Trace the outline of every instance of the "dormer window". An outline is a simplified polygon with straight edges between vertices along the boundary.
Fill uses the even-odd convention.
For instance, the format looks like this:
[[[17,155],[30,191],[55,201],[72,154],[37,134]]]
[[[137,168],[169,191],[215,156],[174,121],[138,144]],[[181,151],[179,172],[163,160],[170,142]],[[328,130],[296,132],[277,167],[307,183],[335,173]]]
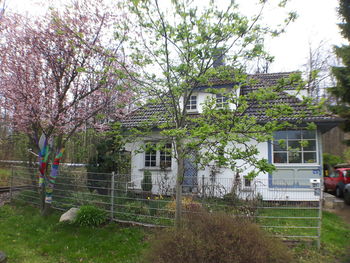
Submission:
[[[192,95],[192,97],[191,95],[186,105],[186,109],[189,110],[196,110],[197,108],[197,97],[196,95]]]
[[[222,94],[216,94],[216,107],[219,108],[224,108],[227,104],[228,106],[228,98]]]

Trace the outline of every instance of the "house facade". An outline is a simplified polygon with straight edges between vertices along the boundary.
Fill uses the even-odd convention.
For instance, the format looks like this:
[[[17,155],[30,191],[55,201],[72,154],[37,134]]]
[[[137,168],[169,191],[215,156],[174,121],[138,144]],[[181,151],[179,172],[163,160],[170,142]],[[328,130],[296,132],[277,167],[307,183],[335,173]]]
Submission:
[[[310,114],[303,117],[302,121],[293,115],[284,117],[281,121],[299,122],[297,129],[283,130],[275,132],[273,141],[257,142],[252,139],[249,144],[256,146],[258,150],[257,159],[267,159],[269,163],[274,164],[277,169],[271,173],[261,173],[252,180],[246,177],[253,168],[246,165],[238,160],[238,164],[244,168],[240,174],[236,174],[230,169],[214,164],[201,167],[195,164],[194,159],[199,152],[189,156],[185,161],[184,184],[184,190],[191,193],[206,194],[217,196],[223,196],[239,189],[242,199],[258,194],[265,200],[301,201],[318,199],[310,189],[311,187],[310,179],[322,179],[323,166],[322,161],[322,134],[338,125],[342,120],[336,116],[330,115],[317,116]],[[138,139],[126,145],[126,150],[131,152],[131,179],[133,187],[137,189],[141,189],[141,184],[145,171],[150,171],[152,175],[152,192],[156,194],[168,194],[174,190],[177,171],[177,163],[171,155],[171,144],[165,144],[159,149],[143,147],[147,145],[151,145],[162,139],[159,130],[155,127],[149,135]],[[137,127],[148,120],[156,113],[158,122],[162,122],[162,116],[166,114],[160,105],[148,105],[132,112],[121,124],[127,129]],[[189,114],[201,114],[204,101],[210,97],[214,96],[218,107],[223,106],[226,102],[225,96],[221,94],[213,94],[207,91],[207,87],[200,87],[194,91],[185,107]],[[246,94],[258,88],[268,87],[276,84],[280,79],[289,77],[290,72],[285,73],[259,74],[248,76],[255,80],[254,85],[242,87],[236,91],[238,96]],[[295,98],[296,90],[292,87],[286,87],[280,94],[278,100],[293,107],[296,111],[301,110],[299,96],[305,95],[302,90]],[[260,110],[258,105],[253,104],[248,107],[247,113],[257,118],[259,122],[264,123],[269,121],[267,116]],[[230,89],[233,84],[228,81],[216,83],[209,88]],[[318,127],[314,130],[307,129],[307,124],[312,122]],[[229,105],[232,110],[235,105]]]

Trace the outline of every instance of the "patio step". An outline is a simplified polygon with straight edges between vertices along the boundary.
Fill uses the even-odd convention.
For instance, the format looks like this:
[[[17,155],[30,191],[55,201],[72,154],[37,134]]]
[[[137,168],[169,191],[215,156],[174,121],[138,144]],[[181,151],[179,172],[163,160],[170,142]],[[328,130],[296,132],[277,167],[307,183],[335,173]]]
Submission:
[[[323,207],[326,209],[340,209],[344,208],[344,202],[343,200],[332,195],[328,193],[324,193],[323,198]]]

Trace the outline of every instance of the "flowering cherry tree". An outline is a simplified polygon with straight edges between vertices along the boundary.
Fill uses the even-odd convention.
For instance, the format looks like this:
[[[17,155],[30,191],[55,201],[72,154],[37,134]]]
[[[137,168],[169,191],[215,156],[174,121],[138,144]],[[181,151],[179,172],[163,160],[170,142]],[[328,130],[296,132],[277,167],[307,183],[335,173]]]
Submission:
[[[75,1],[61,11],[50,9],[46,15],[35,19],[9,13],[4,17],[0,26],[1,30],[0,51],[0,96],[4,108],[10,113],[13,129],[27,134],[39,152],[40,162],[40,184],[46,193],[46,203],[51,203],[51,195],[57,174],[59,162],[62,157],[64,146],[69,137],[86,125],[102,128],[107,120],[120,118],[124,113],[125,106],[129,101],[132,94],[130,82],[124,78],[123,70],[118,68],[118,60],[123,58],[119,49],[124,40],[115,40],[112,28],[114,23],[118,23],[122,16],[113,14],[110,7],[103,5],[103,1]],[[51,174],[46,173],[49,158],[54,159]]]

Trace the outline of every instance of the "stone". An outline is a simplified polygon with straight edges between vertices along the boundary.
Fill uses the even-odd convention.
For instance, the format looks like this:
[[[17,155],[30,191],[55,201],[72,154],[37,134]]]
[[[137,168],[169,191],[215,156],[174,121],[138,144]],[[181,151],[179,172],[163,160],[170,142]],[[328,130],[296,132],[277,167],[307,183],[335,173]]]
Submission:
[[[61,215],[59,222],[64,222],[66,221],[73,222],[77,216],[77,214],[79,210],[79,208],[74,208],[74,207],[68,210],[68,211]]]
[[[7,257],[5,253],[1,251],[0,252],[0,263],[6,263],[7,261]]]

